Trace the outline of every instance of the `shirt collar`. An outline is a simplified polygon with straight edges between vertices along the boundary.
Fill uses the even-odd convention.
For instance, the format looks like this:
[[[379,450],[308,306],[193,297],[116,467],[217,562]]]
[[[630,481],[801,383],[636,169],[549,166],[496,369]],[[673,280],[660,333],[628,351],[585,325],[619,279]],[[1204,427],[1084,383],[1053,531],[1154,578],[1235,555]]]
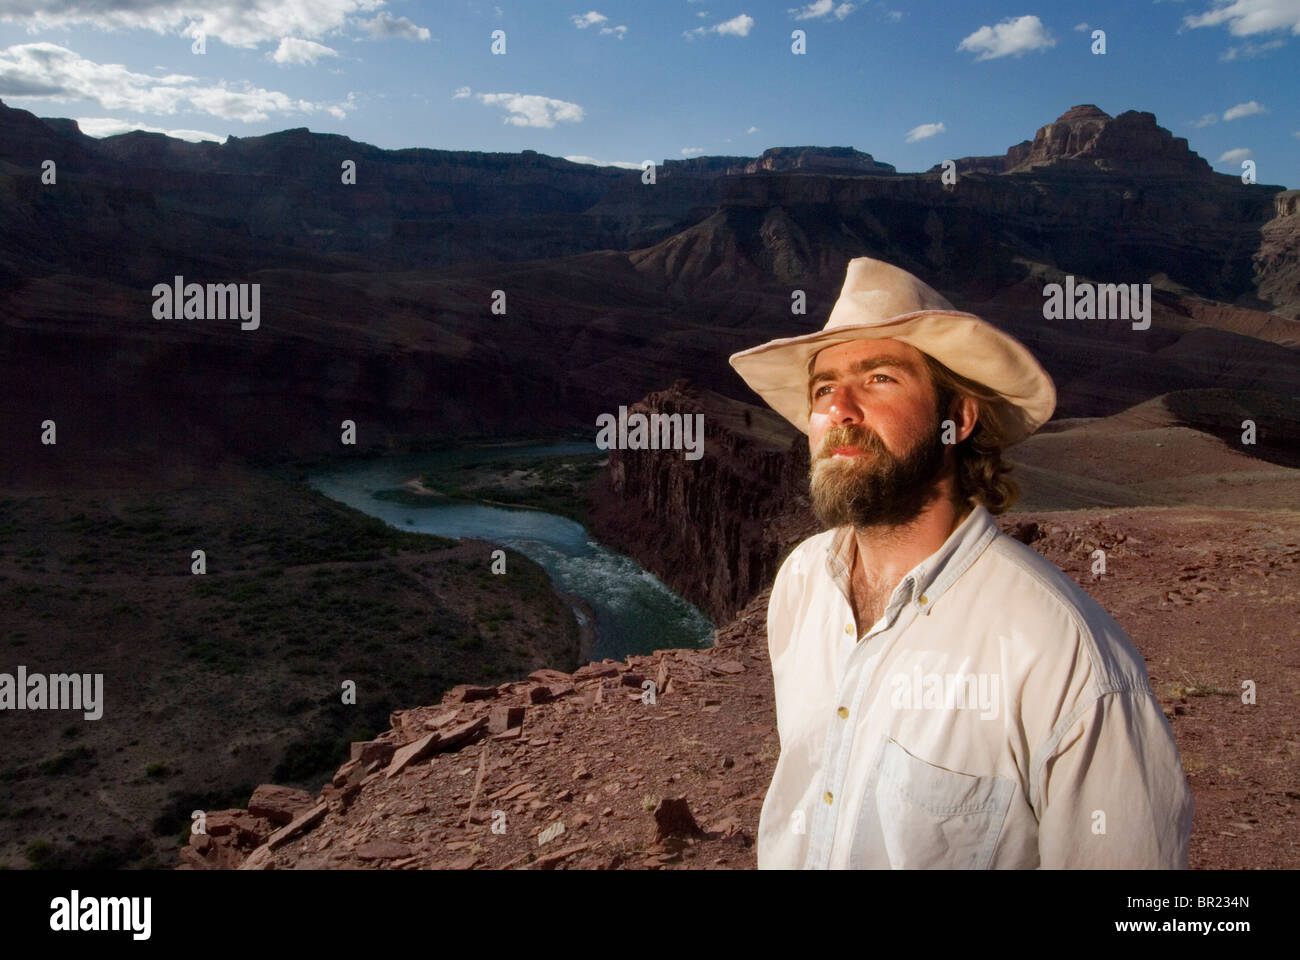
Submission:
[[[915,602],[921,612],[927,611],[952,584],[978,557],[999,532],[996,522],[984,506],[976,505],[939,548],[904,575],[891,598],[890,605]],[[851,536],[852,526],[837,527],[827,553],[827,569],[833,579],[842,585],[845,595],[849,595],[847,588],[855,544]]]

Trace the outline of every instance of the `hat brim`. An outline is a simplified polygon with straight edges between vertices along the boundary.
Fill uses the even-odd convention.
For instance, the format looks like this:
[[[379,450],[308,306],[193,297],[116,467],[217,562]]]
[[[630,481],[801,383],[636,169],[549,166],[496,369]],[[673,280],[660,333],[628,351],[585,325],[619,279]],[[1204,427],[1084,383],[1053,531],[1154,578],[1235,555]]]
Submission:
[[[1014,338],[975,315],[961,311],[925,310],[894,317],[885,322],[844,325],[796,337],[779,339],[733,354],[728,360],[746,383],[780,414],[806,435],[809,429],[808,363],[818,351],[841,343],[871,339],[893,339],[908,343],[958,374],[983,385],[1003,396],[1019,416],[1019,429],[1003,440],[1007,446],[1025,439],[1050,418],[1055,409],[1056,391],[1052,380],[1030,351]]]

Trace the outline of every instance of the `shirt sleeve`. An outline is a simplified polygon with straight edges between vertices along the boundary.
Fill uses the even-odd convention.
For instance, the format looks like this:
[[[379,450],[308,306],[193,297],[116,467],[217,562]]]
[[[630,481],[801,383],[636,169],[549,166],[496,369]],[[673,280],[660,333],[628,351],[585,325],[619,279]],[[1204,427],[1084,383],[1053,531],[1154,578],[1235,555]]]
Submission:
[[[1133,688],[1101,694],[1069,723],[1041,770],[1035,814],[1039,818],[1039,867],[1047,869],[1186,869],[1194,804],[1171,729],[1150,689]]]

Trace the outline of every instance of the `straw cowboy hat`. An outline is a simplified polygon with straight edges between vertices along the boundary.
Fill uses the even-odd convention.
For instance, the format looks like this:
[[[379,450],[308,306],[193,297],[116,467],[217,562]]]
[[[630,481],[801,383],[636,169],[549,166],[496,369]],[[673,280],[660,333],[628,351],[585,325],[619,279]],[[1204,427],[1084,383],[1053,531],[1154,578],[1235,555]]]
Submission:
[[[1053,415],[1056,398],[1054,383],[1026,346],[973,314],[955,310],[945,298],[909,272],[879,260],[864,257],[850,260],[842,290],[822,331],[795,337],[779,339],[731,355],[730,363],[753,390],[801,431],[808,434],[810,413],[808,382],[814,355],[827,347],[859,339],[893,339],[908,343],[954,371],[999,393],[1019,415],[1019,430],[1003,440],[1006,446],[1028,437]]]

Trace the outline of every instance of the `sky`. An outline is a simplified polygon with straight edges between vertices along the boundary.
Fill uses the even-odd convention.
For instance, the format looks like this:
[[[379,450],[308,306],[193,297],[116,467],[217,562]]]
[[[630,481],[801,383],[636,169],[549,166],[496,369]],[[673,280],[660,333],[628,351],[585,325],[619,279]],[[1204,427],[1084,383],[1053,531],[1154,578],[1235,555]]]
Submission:
[[[961,156],[1001,154],[1077,104],[1093,103],[1109,114],[1145,110],[1221,172],[1238,175],[1250,159],[1258,182],[1300,188],[1300,0],[1041,0],[941,2],[926,0],[822,0],[801,4],[744,0],[607,0],[510,2],[383,0],[0,0],[0,100],[38,115],[74,118],[93,137],[145,128],[193,140],[253,136],[300,126],[390,148],[416,147],[513,152],[528,149],[573,160],[631,165],[704,155],[757,156],[772,146],[852,146],[909,173]]]

